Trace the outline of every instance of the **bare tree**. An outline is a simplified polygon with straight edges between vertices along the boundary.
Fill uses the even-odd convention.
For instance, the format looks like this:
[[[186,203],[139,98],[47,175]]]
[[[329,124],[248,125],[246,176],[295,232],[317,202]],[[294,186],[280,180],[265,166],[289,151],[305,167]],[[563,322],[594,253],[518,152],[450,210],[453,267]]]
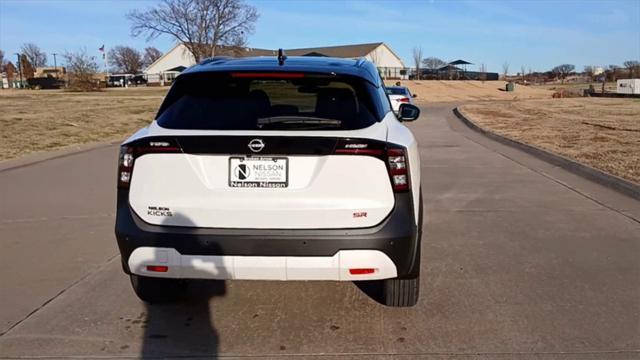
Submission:
[[[634,78],[634,73],[636,73],[640,72],[640,61],[630,60],[623,62],[624,67],[629,71],[629,78]]]
[[[4,51],[2,50],[0,50],[0,73],[3,72],[4,72],[5,61],[4,56]]]
[[[35,77],[35,71],[36,70],[29,60],[25,53],[20,56],[20,71],[24,80],[27,80]]]
[[[446,62],[436,57],[428,57],[423,60],[422,63],[426,68],[433,71],[438,69],[446,65]]]
[[[154,47],[148,47],[146,48],[145,49],[145,53],[142,61],[144,66],[147,67],[153,63],[162,56],[162,52],[156,48]]]
[[[506,62],[502,64],[503,74],[503,78],[506,82],[508,74],[509,70],[509,64],[510,63]]]
[[[590,83],[591,81],[592,83],[595,72],[595,67],[593,66],[585,66],[584,68],[584,72]]]
[[[422,62],[423,56],[423,51],[421,47],[414,47],[412,50],[412,56],[414,61],[416,77],[419,81],[421,77],[420,70],[420,66]]]
[[[10,87],[14,87],[15,85],[13,82],[18,75],[18,71],[11,61],[8,61],[5,66],[5,70],[7,79],[9,81]]]
[[[142,60],[142,55],[136,50],[127,46],[117,46],[108,51],[108,62],[116,71],[131,74],[138,74],[143,65]]]
[[[217,47],[228,46],[240,47],[245,45],[247,36],[254,31],[254,25],[258,18],[257,8],[246,4],[241,0],[164,0],[156,6],[143,11],[135,10],[127,14],[127,18],[131,21],[131,32],[133,36],[147,34],[147,41],[162,35],[169,35],[184,44],[198,62],[204,58],[211,56],[215,56]]]
[[[614,64],[608,66],[608,70],[605,74],[605,77],[608,78],[609,81],[616,81],[617,79],[617,75],[619,68],[619,66]]]
[[[26,43],[21,46],[20,52],[25,55],[31,64],[35,67],[42,67],[46,66],[47,62],[47,56],[36,44],[32,43]]]
[[[487,77],[487,69],[486,64],[482,63],[479,67],[479,79],[482,81],[483,85]]]
[[[526,69],[525,65],[521,65],[521,76],[523,83],[525,80],[526,73]]]
[[[562,64],[555,67],[551,70],[553,74],[557,77],[561,79],[561,83],[564,83],[564,81],[569,74],[574,71],[575,67],[574,65],[568,64]]]
[[[67,52],[62,56],[65,58],[67,70],[69,78],[69,88],[78,91],[90,91],[99,89],[99,82],[96,76],[99,68],[97,63],[95,62],[95,58],[88,55],[85,49],[75,52]]]

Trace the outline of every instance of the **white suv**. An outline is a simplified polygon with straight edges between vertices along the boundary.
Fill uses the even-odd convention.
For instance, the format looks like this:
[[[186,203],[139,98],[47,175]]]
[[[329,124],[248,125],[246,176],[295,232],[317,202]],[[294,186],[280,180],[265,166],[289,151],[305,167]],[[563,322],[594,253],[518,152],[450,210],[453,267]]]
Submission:
[[[210,58],[178,75],[151,125],[143,128],[122,144],[119,162],[116,231],[124,270],[131,278],[134,289],[141,299],[150,302],[169,300],[181,292],[185,279],[208,279],[382,281],[384,303],[391,306],[413,306],[418,298],[422,218],[420,184],[420,163],[416,140],[402,121],[416,120],[420,109],[410,104],[402,104],[397,118],[392,111],[382,82],[374,65],[370,62],[330,58],[294,57],[279,60],[274,57],[253,58]]]

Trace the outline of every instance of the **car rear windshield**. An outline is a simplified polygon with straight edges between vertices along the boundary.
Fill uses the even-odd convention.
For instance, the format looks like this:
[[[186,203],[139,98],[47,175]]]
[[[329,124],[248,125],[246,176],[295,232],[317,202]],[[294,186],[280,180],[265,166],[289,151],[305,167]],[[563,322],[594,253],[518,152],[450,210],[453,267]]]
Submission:
[[[386,89],[386,93],[389,95],[406,95],[406,91],[405,88],[393,87],[387,87]]]
[[[245,73],[232,73],[186,74],[179,77],[167,96],[156,118],[160,126],[173,129],[235,130],[350,130],[368,127],[379,120],[375,110],[372,85],[359,78],[297,73]]]

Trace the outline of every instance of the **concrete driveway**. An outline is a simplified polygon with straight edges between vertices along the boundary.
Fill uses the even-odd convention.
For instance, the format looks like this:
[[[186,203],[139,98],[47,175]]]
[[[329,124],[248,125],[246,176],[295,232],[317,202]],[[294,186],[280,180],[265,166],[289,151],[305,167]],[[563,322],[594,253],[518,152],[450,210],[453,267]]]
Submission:
[[[425,216],[420,304],[412,309],[385,308],[351,283],[313,282],[200,282],[191,287],[189,300],[176,305],[146,305],[137,300],[121,270],[113,233],[116,146],[101,148],[0,172],[0,334],[0,357],[78,357],[201,356],[277,358],[289,355],[356,358],[605,359],[639,359],[640,351],[640,203],[471,132],[451,115],[452,104],[424,107],[422,119],[410,125],[419,139],[421,149]]]

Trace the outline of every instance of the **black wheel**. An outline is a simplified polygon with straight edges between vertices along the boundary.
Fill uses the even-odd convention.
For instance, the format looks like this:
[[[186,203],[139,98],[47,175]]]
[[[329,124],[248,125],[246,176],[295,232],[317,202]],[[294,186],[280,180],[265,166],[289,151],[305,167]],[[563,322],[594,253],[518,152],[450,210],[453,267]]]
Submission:
[[[383,300],[385,305],[395,307],[410,307],[416,305],[419,297],[419,277],[409,279],[390,279],[384,280],[383,293]]]
[[[176,301],[182,297],[186,289],[186,281],[177,279],[170,279],[147,277],[135,275],[130,275],[131,284],[137,296],[142,300],[149,303],[164,303]]]

